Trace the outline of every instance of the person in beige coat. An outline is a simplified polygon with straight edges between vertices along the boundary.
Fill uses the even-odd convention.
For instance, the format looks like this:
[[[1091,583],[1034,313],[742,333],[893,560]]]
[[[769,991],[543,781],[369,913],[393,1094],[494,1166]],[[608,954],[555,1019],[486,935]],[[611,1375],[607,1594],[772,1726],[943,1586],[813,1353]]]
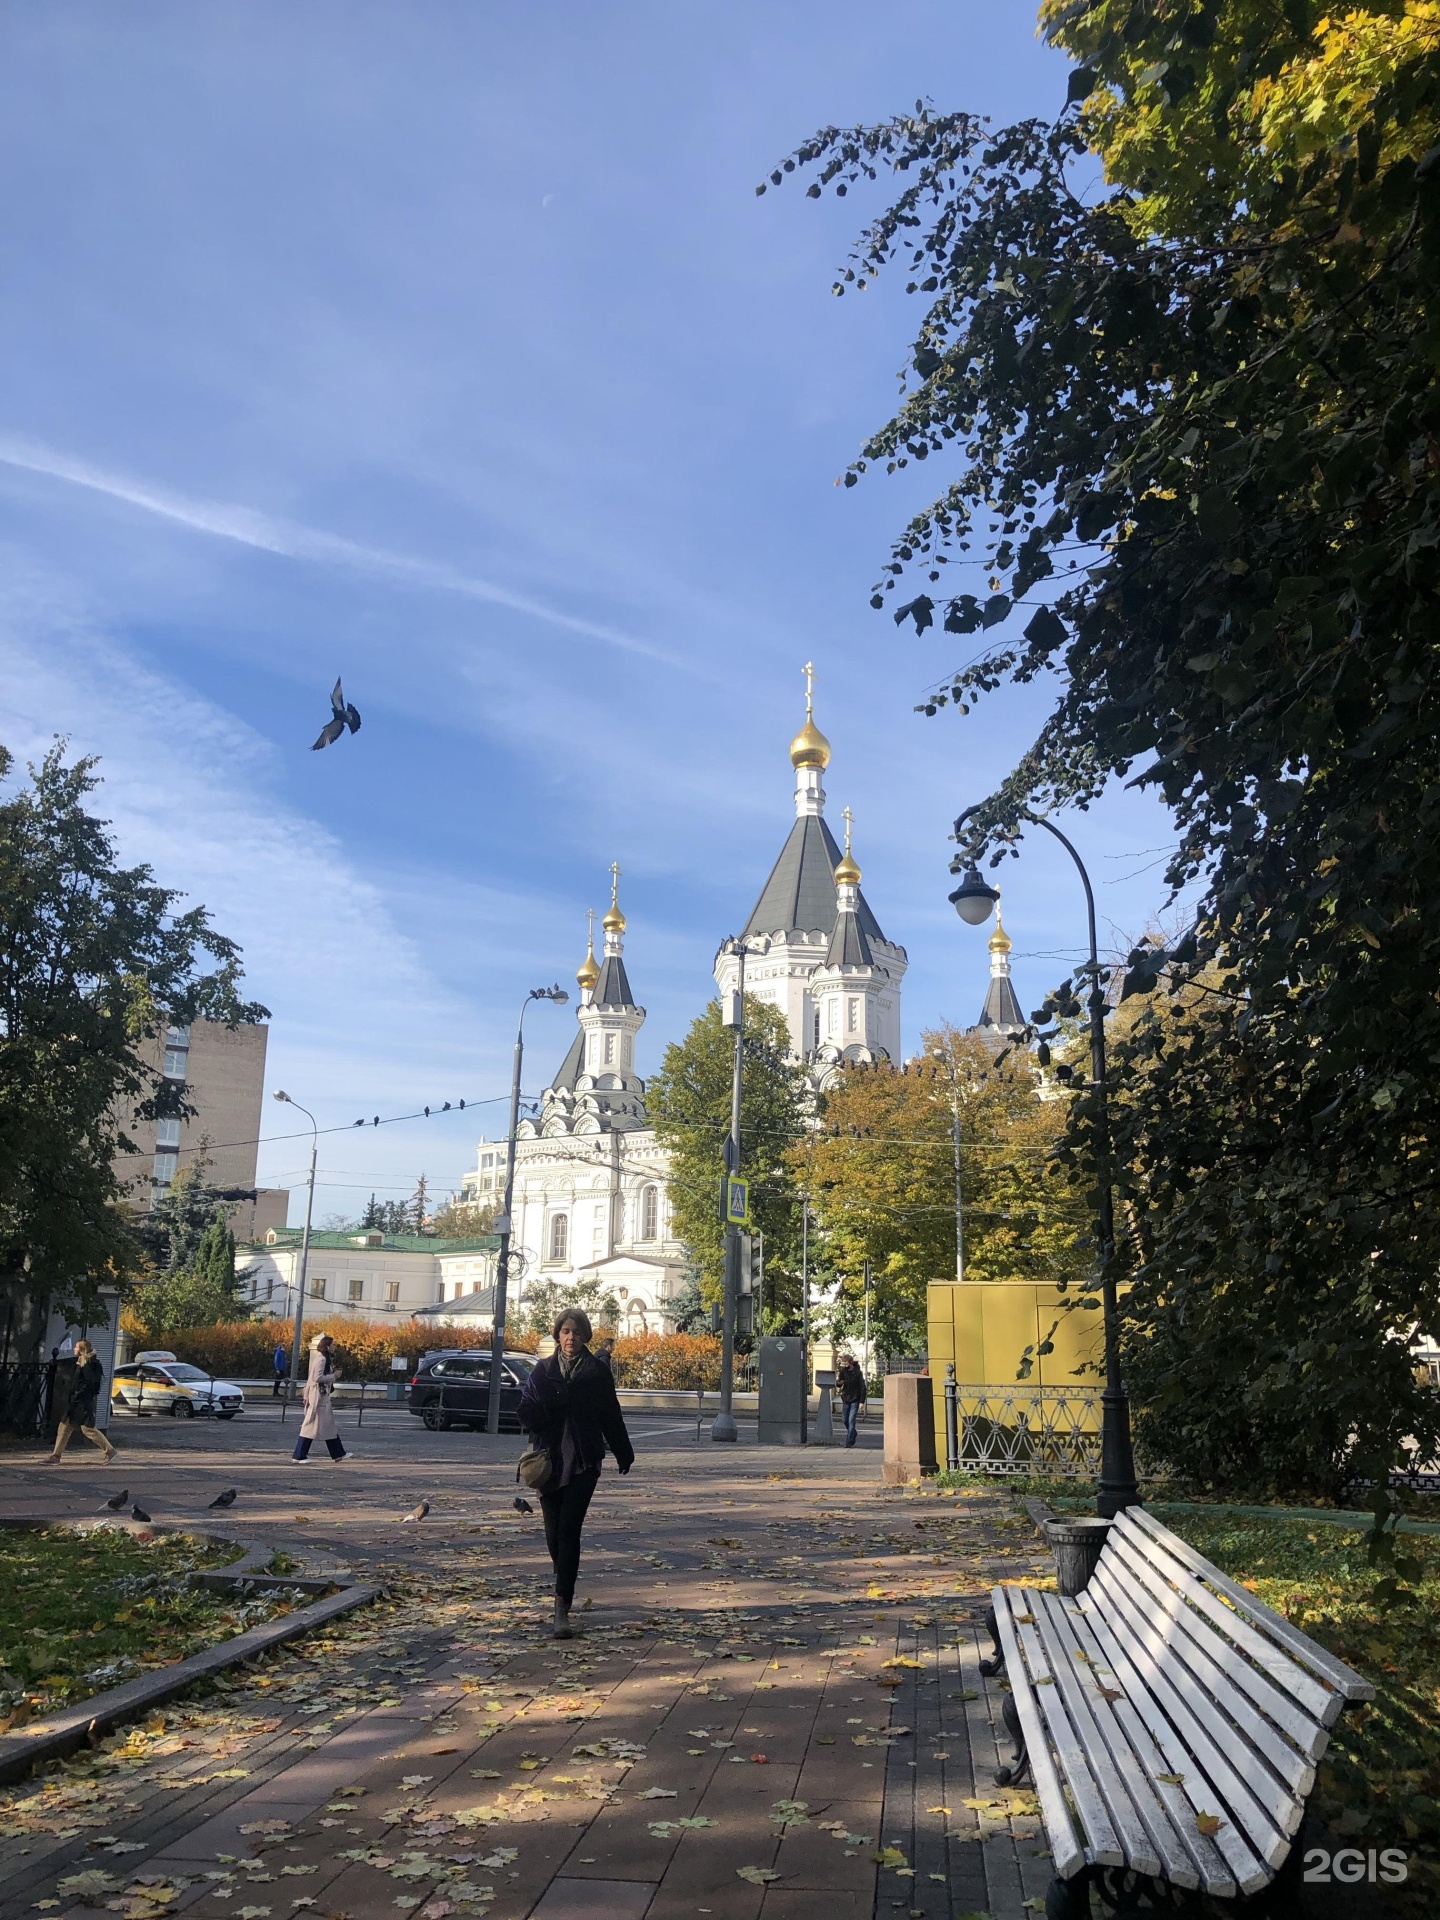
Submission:
[[[331,1366],[332,1335],[322,1333],[310,1342],[309,1371],[302,1398],[304,1413],[293,1456],[296,1462],[307,1462],[314,1440],[323,1440],[332,1460],[337,1462],[348,1457],[340,1438],[331,1399],[333,1388],[338,1378]]]
[[[107,1465],[114,1459],[116,1450],[102,1429],[97,1427],[99,1397],[104,1381],[102,1364],[88,1339],[81,1338],[74,1345],[75,1372],[67,1409],[58,1426],[53,1452],[46,1457],[46,1463],[59,1463],[77,1426],[88,1441],[103,1451]]]

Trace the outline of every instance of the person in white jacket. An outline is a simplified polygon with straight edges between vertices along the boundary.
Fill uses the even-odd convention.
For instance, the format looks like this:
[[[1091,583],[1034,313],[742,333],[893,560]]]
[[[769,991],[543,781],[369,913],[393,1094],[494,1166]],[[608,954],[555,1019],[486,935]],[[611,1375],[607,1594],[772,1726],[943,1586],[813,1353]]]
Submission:
[[[293,1456],[296,1462],[307,1462],[314,1440],[324,1440],[332,1462],[348,1457],[340,1438],[331,1398],[338,1375],[332,1370],[330,1358],[333,1341],[329,1334],[320,1334],[311,1341],[308,1377],[302,1394],[304,1413]]]

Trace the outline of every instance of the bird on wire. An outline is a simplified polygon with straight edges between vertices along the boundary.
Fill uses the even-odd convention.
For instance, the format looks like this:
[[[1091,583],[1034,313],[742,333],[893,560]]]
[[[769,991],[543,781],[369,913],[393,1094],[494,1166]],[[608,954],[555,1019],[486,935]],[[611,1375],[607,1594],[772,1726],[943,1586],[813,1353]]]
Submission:
[[[331,695],[332,718],[322,729],[311,750],[318,751],[332,744],[340,738],[348,727],[352,734],[358,732],[361,726],[361,717],[354,705],[345,701],[341,681],[338,677]]]
[[[152,1517],[149,1513],[142,1509],[137,1502],[131,1504],[131,1518],[141,1522],[150,1522]]]
[[[425,1498],[420,1503],[402,1518],[401,1524],[419,1523],[429,1512],[431,1503]]]
[[[128,1487],[122,1489],[105,1501],[99,1511],[119,1512],[130,1498]]]
[[[516,1496],[513,1503],[515,1511],[528,1515],[533,1514],[534,1510],[533,1506],[522,1497]]]
[[[234,1504],[238,1496],[238,1490],[232,1487],[217,1495],[208,1505],[210,1509],[226,1509]]]

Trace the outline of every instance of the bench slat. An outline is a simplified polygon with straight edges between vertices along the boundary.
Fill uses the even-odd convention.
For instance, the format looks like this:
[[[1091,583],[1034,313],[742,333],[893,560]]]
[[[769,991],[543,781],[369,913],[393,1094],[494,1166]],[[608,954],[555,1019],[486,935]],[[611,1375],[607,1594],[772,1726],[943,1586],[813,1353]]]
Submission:
[[[1152,1517],[1141,1507],[1127,1509],[1121,1518],[1144,1533],[1233,1604],[1240,1613],[1254,1621],[1258,1629],[1331,1684],[1347,1701],[1363,1701],[1375,1698],[1374,1686],[1210,1563],[1199,1552]]]
[[[1180,1776],[1182,1786],[1167,1789],[1185,1796],[1187,1817],[1181,1828],[1206,1878],[1205,1891],[1222,1896],[1259,1891],[1272,1877],[1268,1863],[1262,1860],[1239,1827],[1228,1821],[1215,1836],[1202,1835],[1194,1824],[1197,1810],[1194,1792],[1187,1792],[1185,1782],[1195,1783],[1195,1764],[1189,1751],[1150,1690],[1147,1681],[1131,1662],[1129,1652],[1116,1641],[1107,1620],[1096,1608],[1087,1591],[1078,1598],[1083,1620],[1123,1685],[1139,1718],[1143,1721],[1165,1763],[1164,1771]],[[1215,1880],[1213,1859],[1206,1849],[1216,1850],[1233,1878]],[[1199,1811],[1216,1811],[1208,1805]]]
[[[1026,1630],[1036,1637],[1085,1765],[1106,1806],[1123,1848],[1125,1864],[1142,1874],[1158,1875],[1162,1867],[1162,1857],[1098,1723],[1108,1704],[1094,1690],[1083,1687],[1062,1628],[1052,1621],[1047,1601],[1051,1597],[1031,1591],[1029,1595],[1035,1628]],[[1050,1718],[1048,1698],[1045,1712]]]
[[[1056,1873],[1062,1879],[1070,1879],[1086,1865],[1086,1851],[1078,1837],[1044,1731],[1036,1692],[1029,1681],[1008,1599],[1009,1589],[997,1586],[992,1595],[999,1636],[1011,1682],[1011,1693],[1019,1714],[1025,1745]],[[1118,1848],[1112,1864],[1122,1864]]]
[[[1326,1728],[1252,1668],[1242,1654],[1186,1604],[1199,1582],[1180,1569],[1175,1576],[1184,1583],[1178,1594],[1155,1563],[1131,1558],[1125,1542],[1117,1542],[1113,1562],[1146,1598],[1147,1612],[1175,1629],[1172,1645],[1284,1780],[1303,1798],[1315,1783],[1313,1762],[1324,1752],[1329,1737]],[[1344,1700],[1333,1691],[1325,1697],[1340,1711]]]
[[[1274,1869],[1284,1860],[1304,1809],[1263,1763],[1256,1752],[1237,1742],[1233,1725],[1187,1668],[1176,1658],[1162,1631],[1147,1617],[1143,1605],[1126,1587],[1113,1562],[1107,1570],[1103,1557],[1086,1591],[1113,1625],[1144,1680],[1190,1748],[1193,1757],[1267,1863]]]
[[[1108,1676],[1109,1664],[1099,1652],[1082,1614],[1070,1610],[1059,1594],[1033,1597],[1057,1675],[1069,1668],[1071,1680],[1094,1724],[1094,1740],[1102,1742],[1107,1763],[1124,1784],[1134,1812],[1150,1842],[1148,1848],[1132,1847],[1128,1864],[1141,1872],[1162,1874],[1175,1885],[1195,1890],[1202,1880],[1153,1774],[1166,1770],[1162,1760],[1157,1767],[1155,1744],[1122,1691],[1119,1680]],[[1077,1650],[1087,1653],[1096,1685],[1087,1689],[1074,1656]],[[1218,1859],[1219,1877],[1226,1887],[1234,1885]],[[1098,1690],[1102,1686],[1121,1697],[1108,1702]],[[1170,1786],[1166,1792],[1184,1806],[1178,1789]],[[1148,1855],[1157,1859],[1155,1867],[1141,1864]]]

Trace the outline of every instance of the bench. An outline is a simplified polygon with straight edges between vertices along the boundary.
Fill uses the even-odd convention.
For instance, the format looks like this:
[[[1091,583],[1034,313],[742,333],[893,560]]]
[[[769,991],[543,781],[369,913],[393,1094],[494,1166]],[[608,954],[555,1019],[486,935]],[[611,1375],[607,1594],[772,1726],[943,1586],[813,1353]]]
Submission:
[[[1270,1886],[1290,1855],[1331,1729],[1348,1702],[1373,1699],[1374,1688],[1138,1507],[1117,1516],[1087,1587],[1074,1597],[1024,1588],[997,1586],[988,1622],[997,1653],[981,1670],[1005,1673],[1010,1688],[1001,1711],[1017,1748],[1014,1762],[996,1773],[997,1784],[1012,1785],[1030,1770],[1055,1868],[1045,1907],[1050,1920],[1086,1920],[1095,1880],[1113,1902],[1134,1896],[1131,1877],[1224,1898],[1251,1896]]]

